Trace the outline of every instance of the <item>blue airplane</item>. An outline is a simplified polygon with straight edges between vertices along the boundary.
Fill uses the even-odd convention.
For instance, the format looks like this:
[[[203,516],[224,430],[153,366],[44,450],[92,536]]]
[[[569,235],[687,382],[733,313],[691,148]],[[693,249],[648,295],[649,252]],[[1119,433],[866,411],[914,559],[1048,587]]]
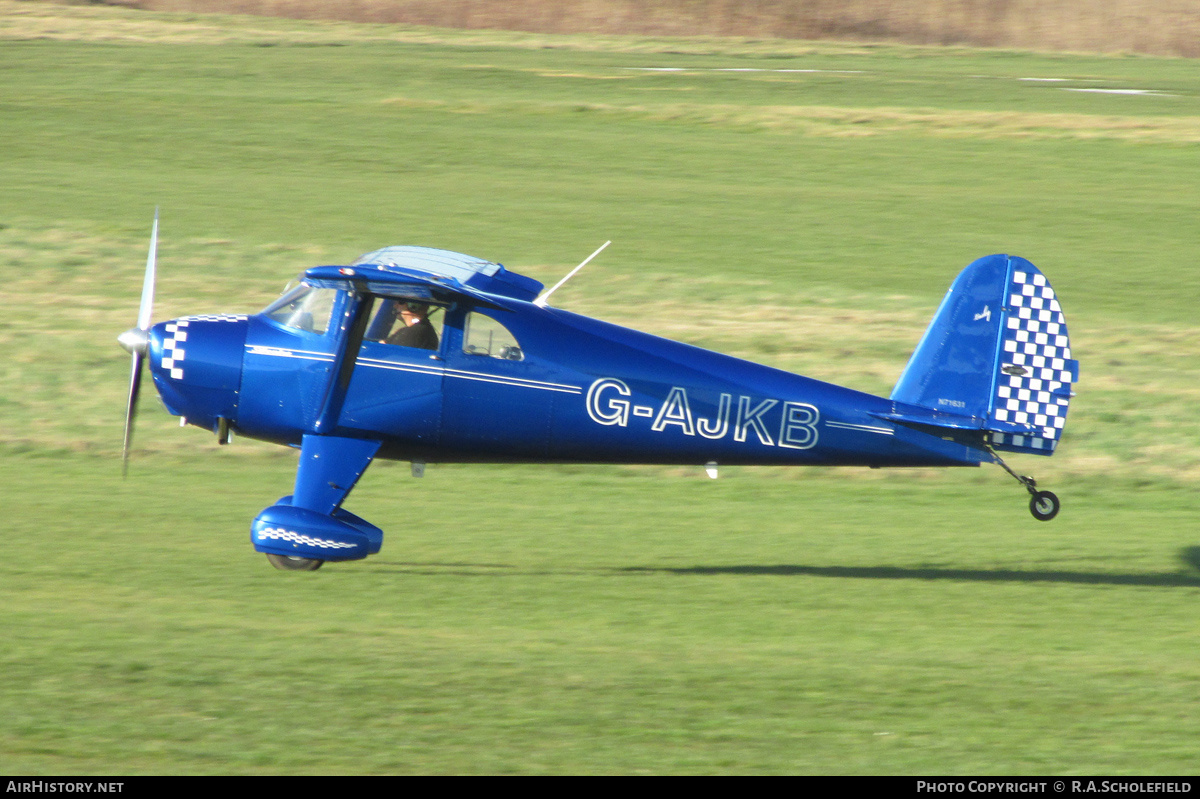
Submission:
[[[541,283],[481,258],[425,247],[391,246],[366,254],[349,265],[310,267],[293,287],[257,315],[191,315],[151,325],[158,225],[156,213],[137,326],[118,337],[132,359],[122,462],[128,459],[143,364],[147,359],[155,386],[168,412],[215,434],[223,444],[235,433],[300,449],[294,491],[260,512],[251,525],[251,543],[279,569],[312,571],[326,562],[362,559],[381,550],[383,530],[344,509],[342,504],[374,458],[410,461],[416,477],[432,462],[696,464],[715,477],[719,465],[975,466],[996,462],[1028,490],[1033,517],[1049,521],[1060,509],[1058,497],[1008,467],[999,452],[1052,455],[1061,438],[1078,371],[1057,297],[1045,277],[1029,260],[996,254],[972,262],[957,276],[890,396],[883,398],[621,327],[550,306]]]

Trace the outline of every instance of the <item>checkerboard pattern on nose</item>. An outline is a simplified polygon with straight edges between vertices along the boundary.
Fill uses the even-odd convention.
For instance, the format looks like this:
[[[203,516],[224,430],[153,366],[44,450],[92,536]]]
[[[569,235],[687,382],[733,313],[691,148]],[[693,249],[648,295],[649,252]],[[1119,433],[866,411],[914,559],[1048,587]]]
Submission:
[[[170,377],[177,380],[183,378],[183,364],[186,354],[186,350],[183,346],[187,340],[188,319],[181,319],[167,324],[165,329],[168,334],[164,339],[161,366],[164,370],[169,370]]]
[[[189,324],[194,321],[215,322],[233,322],[245,320],[246,315],[217,314],[219,315],[196,315],[180,318],[166,324],[165,328],[167,335],[163,341],[163,353],[161,363],[161,367],[169,372],[171,378],[178,380],[182,379],[184,375],[183,367],[186,356],[186,349],[184,345],[187,341]]]
[[[1040,272],[1016,269],[1013,273],[1009,288],[1008,306],[1001,334],[1000,370],[990,416],[998,422],[1030,426],[1029,433],[997,432],[992,434],[993,445],[1048,454],[1054,450],[1064,428],[1072,384],[1078,379],[1078,362],[1072,359],[1066,323],[1052,287]]]
[[[247,320],[247,315],[223,314],[205,314],[203,315],[193,315],[181,318],[179,321],[195,321],[218,322],[237,322]]]

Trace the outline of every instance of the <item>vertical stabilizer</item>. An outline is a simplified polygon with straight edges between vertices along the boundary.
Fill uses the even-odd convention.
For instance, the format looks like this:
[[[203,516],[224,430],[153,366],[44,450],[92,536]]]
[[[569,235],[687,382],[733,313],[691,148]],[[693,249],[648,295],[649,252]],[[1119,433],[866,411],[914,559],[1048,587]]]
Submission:
[[[968,417],[989,434],[988,441],[995,449],[1049,455],[1054,451],[1064,428],[1072,384],[1078,380],[1078,362],[1072,359],[1066,324],[1056,294],[1043,274],[1030,262],[1014,256],[994,255],[976,260],[957,277],[891,394],[891,399],[960,417]]]

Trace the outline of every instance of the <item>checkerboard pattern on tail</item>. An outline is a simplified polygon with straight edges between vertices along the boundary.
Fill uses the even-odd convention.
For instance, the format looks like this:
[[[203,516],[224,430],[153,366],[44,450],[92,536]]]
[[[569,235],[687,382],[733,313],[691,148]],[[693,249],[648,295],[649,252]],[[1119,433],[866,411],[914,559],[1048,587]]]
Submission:
[[[997,422],[1032,426],[1028,433],[991,432],[991,442],[997,449],[1048,454],[1056,448],[1065,424],[1072,384],[1078,380],[1078,362],[1072,359],[1067,327],[1055,292],[1043,274],[1029,263],[1013,264],[1008,285],[1008,295],[1001,322],[999,365],[989,418]]]

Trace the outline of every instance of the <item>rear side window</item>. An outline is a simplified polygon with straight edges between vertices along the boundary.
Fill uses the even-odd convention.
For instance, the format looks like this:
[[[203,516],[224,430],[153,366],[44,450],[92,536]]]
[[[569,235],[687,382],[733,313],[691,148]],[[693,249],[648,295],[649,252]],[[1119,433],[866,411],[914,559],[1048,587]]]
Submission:
[[[504,360],[519,361],[524,360],[524,354],[516,338],[504,325],[488,316],[477,312],[471,312],[467,316],[463,340],[463,353],[470,355],[490,357]]]

